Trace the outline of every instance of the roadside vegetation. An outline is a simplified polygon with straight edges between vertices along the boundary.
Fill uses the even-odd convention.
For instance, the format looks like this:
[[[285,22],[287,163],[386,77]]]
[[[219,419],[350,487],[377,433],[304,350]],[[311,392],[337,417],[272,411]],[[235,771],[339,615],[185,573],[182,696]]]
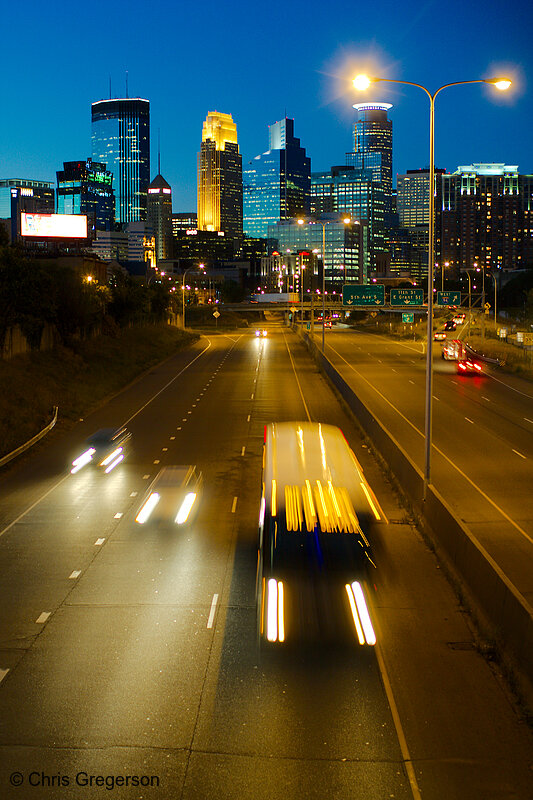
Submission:
[[[199,337],[165,324],[146,326],[137,326],[119,330],[109,334],[72,342],[69,347],[61,345],[54,349],[42,352],[36,351],[0,362],[0,385],[5,389],[0,395],[0,456],[7,454],[31,438],[52,419],[54,405],[59,407],[57,429],[65,429],[102,403],[105,398],[117,392],[145,371],[192,342]]]

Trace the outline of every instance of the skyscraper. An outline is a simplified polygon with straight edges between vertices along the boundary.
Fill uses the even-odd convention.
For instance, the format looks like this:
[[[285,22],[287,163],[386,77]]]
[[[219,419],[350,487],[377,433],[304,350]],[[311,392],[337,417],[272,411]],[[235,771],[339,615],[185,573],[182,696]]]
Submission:
[[[391,212],[392,184],[392,121],[388,119],[387,114],[392,105],[387,103],[358,103],[353,106],[358,112],[358,119],[354,126],[354,152],[347,154],[347,164],[360,169],[372,169],[373,179],[381,183],[385,194],[385,212]]]
[[[112,230],[114,221],[114,211],[113,174],[102,164],[88,159],[83,161],[63,162],[63,170],[57,171],[57,214],[87,214],[90,227],[94,230]]]
[[[268,225],[278,221],[309,213],[310,187],[310,159],[300,144],[300,140],[294,137],[294,123],[292,119],[285,118],[269,127],[269,150],[261,155],[256,156],[243,171],[243,185],[244,233],[251,237],[267,237]]]
[[[156,244],[156,255],[157,261],[171,257],[172,239],[173,232],[172,225],[172,198],[170,185],[159,173],[150,184],[148,188],[147,211],[147,220],[154,232]]]
[[[150,179],[150,108],[148,100],[137,98],[100,100],[92,104],[92,160],[104,164],[114,176],[115,200],[115,218],[117,223],[123,224],[133,221],[146,220],[147,190]]]
[[[223,231],[227,239],[232,239],[236,248],[242,239],[243,225],[243,203],[242,158],[239,152],[236,126],[230,114],[210,111],[203,124],[201,148],[198,159],[198,231]]]

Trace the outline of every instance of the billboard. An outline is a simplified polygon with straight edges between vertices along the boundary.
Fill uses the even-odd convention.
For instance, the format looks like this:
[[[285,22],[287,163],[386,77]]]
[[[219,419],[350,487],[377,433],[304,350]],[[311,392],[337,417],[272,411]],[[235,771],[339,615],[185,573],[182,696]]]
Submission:
[[[21,227],[20,231],[22,236],[45,237],[74,238],[87,239],[87,216],[83,215],[27,213],[21,212]]]

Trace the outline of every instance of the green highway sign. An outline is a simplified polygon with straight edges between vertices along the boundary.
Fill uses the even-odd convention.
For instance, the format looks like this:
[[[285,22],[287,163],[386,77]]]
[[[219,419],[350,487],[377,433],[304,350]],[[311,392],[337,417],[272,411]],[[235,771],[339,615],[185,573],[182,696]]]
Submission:
[[[344,306],[376,306],[385,304],[385,289],[384,285],[374,284],[369,285],[344,285],[342,288],[342,301]]]
[[[461,303],[461,291],[437,291],[437,306],[459,306]]]
[[[390,306],[423,306],[423,289],[405,288],[391,288],[390,293]]]
[[[403,313],[402,316],[402,322],[404,323],[408,323],[412,324],[414,321],[414,314],[412,313]]]

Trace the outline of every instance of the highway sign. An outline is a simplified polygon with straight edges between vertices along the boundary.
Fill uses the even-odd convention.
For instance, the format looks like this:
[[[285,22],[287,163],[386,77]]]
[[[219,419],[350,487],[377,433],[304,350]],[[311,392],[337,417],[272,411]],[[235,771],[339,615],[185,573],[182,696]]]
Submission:
[[[407,288],[391,288],[390,293],[390,306],[423,306],[423,289]]]
[[[369,285],[344,285],[342,288],[342,301],[344,306],[376,306],[385,304],[385,289],[384,285],[374,284]]]
[[[459,306],[461,303],[461,291],[437,291],[437,306]]]
[[[414,314],[412,313],[403,313],[402,316],[402,322],[412,324],[414,321]]]

